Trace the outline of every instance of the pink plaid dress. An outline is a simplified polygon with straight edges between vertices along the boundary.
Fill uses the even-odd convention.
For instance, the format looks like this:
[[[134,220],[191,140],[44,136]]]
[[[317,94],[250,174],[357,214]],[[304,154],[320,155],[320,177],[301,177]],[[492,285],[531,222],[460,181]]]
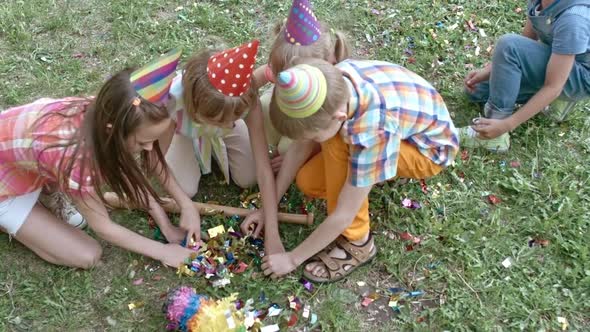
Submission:
[[[44,98],[29,104],[8,109],[0,113],[0,201],[33,192],[47,184],[52,185],[57,184],[60,161],[65,154],[66,161],[70,158],[74,148],[52,147],[53,145],[68,142],[77,129],[81,126],[85,108],[91,102],[87,99],[77,98],[49,99]],[[74,165],[67,188],[63,188],[67,193],[77,195],[81,185],[82,193],[89,193],[93,191],[91,179],[87,170],[86,179],[82,180],[80,172],[80,158]],[[58,116],[50,117],[37,126],[33,126],[40,117],[51,112],[72,113],[73,117],[66,119]]]

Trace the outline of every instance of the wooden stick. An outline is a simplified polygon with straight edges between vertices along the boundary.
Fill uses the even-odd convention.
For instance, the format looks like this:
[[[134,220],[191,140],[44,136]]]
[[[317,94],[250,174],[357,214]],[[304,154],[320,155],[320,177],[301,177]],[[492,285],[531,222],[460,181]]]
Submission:
[[[199,211],[201,215],[212,215],[223,214],[230,217],[236,215],[240,217],[245,217],[250,214],[252,210],[221,205],[196,202],[193,202]],[[307,225],[313,224],[314,216],[312,212],[306,215],[300,214],[282,213],[278,212],[278,218],[279,222],[294,224]],[[130,208],[126,204],[119,199],[115,193],[111,192],[104,193],[105,200],[114,208]],[[162,206],[165,211],[171,213],[180,213],[180,208],[172,198],[161,198],[164,203]]]

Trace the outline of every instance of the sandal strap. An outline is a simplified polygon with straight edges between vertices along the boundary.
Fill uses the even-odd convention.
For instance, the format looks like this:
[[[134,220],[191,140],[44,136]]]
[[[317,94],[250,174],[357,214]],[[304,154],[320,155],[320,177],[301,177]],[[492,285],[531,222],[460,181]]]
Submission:
[[[354,245],[341,235],[336,241],[337,244],[340,248],[348,253],[357,260],[357,263],[366,261],[371,255],[372,249],[371,251],[372,246],[374,248],[372,235],[370,233],[368,240],[361,246]]]
[[[332,271],[338,270],[340,268],[340,264],[338,264],[330,255],[329,257],[328,251],[323,251],[319,252],[316,256],[326,267],[329,273]]]

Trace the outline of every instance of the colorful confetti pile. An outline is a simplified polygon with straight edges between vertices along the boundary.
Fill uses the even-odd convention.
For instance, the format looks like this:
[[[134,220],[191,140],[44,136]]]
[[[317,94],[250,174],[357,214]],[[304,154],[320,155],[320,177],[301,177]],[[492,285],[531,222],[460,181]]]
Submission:
[[[252,265],[259,266],[264,255],[264,245],[263,240],[248,236],[244,237],[241,233],[236,231],[230,226],[226,232],[224,225],[219,225],[207,230],[210,239],[201,245],[192,248],[195,252],[186,263],[182,265],[177,269],[177,274],[181,276],[203,276],[210,282],[213,287],[224,287],[231,283],[231,279],[234,274],[239,274],[245,272],[248,267]]]
[[[220,300],[212,300],[205,295],[197,294],[193,288],[182,286],[169,292],[163,310],[166,315],[167,323],[166,330],[173,331],[193,332],[200,331],[234,331],[271,332],[287,330],[298,325],[305,331],[311,328],[316,324],[318,319],[316,314],[312,312],[310,306],[302,303],[297,296],[289,296],[284,307],[277,303],[263,306],[267,298],[261,294],[260,302],[257,306],[252,298],[245,301],[238,299],[237,293]]]

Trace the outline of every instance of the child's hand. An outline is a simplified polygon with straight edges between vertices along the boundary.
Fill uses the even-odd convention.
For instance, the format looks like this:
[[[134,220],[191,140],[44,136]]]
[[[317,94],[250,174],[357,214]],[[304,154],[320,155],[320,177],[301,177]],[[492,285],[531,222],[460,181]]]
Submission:
[[[286,252],[285,251],[284,247],[280,239],[272,238],[265,238],[264,244],[265,248],[265,255],[271,255],[278,254]]]
[[[200,216],[198,211],[196,207],[192,204],[184,206],[181,210],[180,227],[187,232],[186,237],[186,243],[188,244],[193,243],[193,238],[195,242],[199,242],[201,239]]]
[[[279,154],[279,155],[276,156],[272,158],[271,163],[271,167],[274,174],[277,174],[279,171],[281,167],[283,160],[283,156]]]
[[[501,120],[495,119],[479,118],[471,127],[477,132],[479,137],[485,139],[492,139],[497,137],[513,129],[511,123],[510,118],[503,119]]]
[[[164,245],[164,249],[161,253],[161,257],[158,259],[166,266],[177,268],[194,252],[177,244],[170,243]]]
[[[464,85],[468,92],[473,93],[477,84],[483,81],[488,80],[490,75],[490,71],[488,67],[479,70],[475,70],[468,73],[464,80]]]
[[[166,239],[169,243],[173,243],[180,244],[184,240],[186,236],[186,232],[182,229],[178,227],[171,225],[170,227],[166,228],[161,228],[162,233]]]
[[[276,279],[291,272],[298,267],[290,252],[277,254],[269,255],[264,256],[262,262],[263,262],[261,266],[263,271],[266,276],[270,276],[272,279]]]
[[[259,237],[261,231],[262,231],[264,224],[263,209],[258,210],[254,211],[248,215],[242,223],[241,222],[240,228],[243,234],[247,234],[251,232],[253,237]],[[251,230],[252,227],[254,227],[254,231]]]

